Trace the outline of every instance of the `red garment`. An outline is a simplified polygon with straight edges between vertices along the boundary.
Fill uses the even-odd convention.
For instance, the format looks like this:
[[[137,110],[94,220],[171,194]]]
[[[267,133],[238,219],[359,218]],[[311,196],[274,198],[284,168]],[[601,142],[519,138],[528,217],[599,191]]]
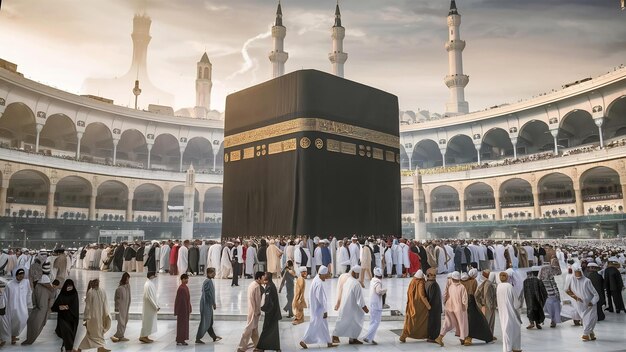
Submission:
[[[241,250],[243,251],[242,258],[245,264],[247,249],[249,247],[245,246],[242,246],[243,249]]]
[[[174,314],[177,318],[177,329],[176,342],[180,343],[184,342],[189,339],[189,319],[192,309],[189,290],[187,285],[181,284],[178,288],[175,300]]]
[[[409,271],[410,275],[413,276],[417,271],[421,269],[421,265],[420,258],[418,254],[410,250],[409,251],[410,266]]]
[[[178,254],[180,247],[180,245],[174,245],[171,250],[170,252],[169,263],[169,274],[172,275],[178,275],[178,270],[177,266]]]

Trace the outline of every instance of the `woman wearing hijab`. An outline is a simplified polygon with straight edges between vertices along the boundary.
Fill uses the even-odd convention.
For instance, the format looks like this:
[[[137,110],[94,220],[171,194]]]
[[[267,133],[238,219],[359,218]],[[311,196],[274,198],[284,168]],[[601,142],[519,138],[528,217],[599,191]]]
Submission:
[[[116,333],[110,338],[114,342],[121,342],[128,341],[128,339],[124,337],[127,323],[129,318],[129,311],[131,300],[131,292],[129,283],[130,275],[126,272],[124,272],[119,283],[119,285],[115,292],[114,301],[115,311],[117,314],[117,326]]]
[[[66,352],[73,351],[74,342],[77,331],[79,316],[79,300],[77,291],[72,280],[67,278],[60,292],[51,309],[52,311],[57,313],[57,326],[55,330],[57,336],[63,340],[63,346]]]
[[[104,347],[105,345],[104,335],[109,329],[111,325],[111,321],[106,292],[99,288],[99,279],[95,279],[90,281],[86,295],[84,314],[83,318],[86,329],[86,335],[81,342],[79,346],[79,351],[86,349],[92,349],[97,348],[99,352],[106,352],[111,351]]]
[[[572,267],[574,275],[566,289],[567,294],[576,301],[574,305],[582,320],[583,330],[582,341],[596,340],[594,329],[598,319],[596,305],[599,300],[599,296],[590,280],[583,275],[582,268],[577,264]]]

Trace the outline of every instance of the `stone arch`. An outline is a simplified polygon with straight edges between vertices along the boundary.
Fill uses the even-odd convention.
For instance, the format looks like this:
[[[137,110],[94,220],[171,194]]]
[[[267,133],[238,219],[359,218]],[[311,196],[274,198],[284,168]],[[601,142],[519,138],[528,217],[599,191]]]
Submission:
[[[495,128],[491,129],[484,134],[481,145],[481,160],[499,160],[513,155],[513,147],[508,132],[501,128]]]
[[[93,161],[97,159],[101,161],[107,161],[112,160],[113,152],[113,141],[111,132],[108,126],[100,122],[91,122],[86,128],[81,140],[81,159],[92,159],[87,161]]]
[[[204,204],[204,213],[222,213],[222,187],[215,186],[209,188],[205,191]]]
[[[39,149],[50,148],[67,152],[75,152],[77,145],[76,127],[72,119],[66,115],[62,114],[55,114],[48,117],[44,126],[40,133]]]
[[[128,187],[124,183],[114,180],[109,180],[101,183],[98,187],[96,201],[96,209],[122,210],[126,210],[128,202]]]
[[[476,182],[466,187],[464,191],[465,199],[465,209],[469,210],[478,209],[495,209],[495,201],[493,188],[489,185],[483,182]]]
[[[532,190],[532,185],[526,180],[519,178],[513,178],[507,180],[500,185],[500,203],[502,208],[533,206],[534,202]]]
[[[410,170],[412,167],[409,162],[408,156],[405,148],[404,145],[400,144],[400,166],[401,170]]]
[[[71,175],[72,176],[67,176],[59,180],[56,185],[54,201],[56,206],[83,208],[89,208],[90,202],[90,198],[92,194],[92,187],[91,182],[84,178],[83,177]]]
[[[49,188],[50,182],[47,176],[41,172],[30,169],[26,169],[15,172],[11,176],[7,193],[7,203],[14,203],[34,205],[47,205]]]
[[[414,210],[413,189],[411,188],[405,187],[401,189],[401,204],[402,214],[414,214]]]
[[[443,164],[443,160],[440,149],[436,142],[430,139],[421,139],[415,146],[413,150],[412,157],[412,167],[414,170],[417,165],[421,168],[430,168],[444,165]]]
[[[24,143],[28,143],[35,144],[36,132],[36,128],[35,115],[31,109],[25,104],[17,102],[9,104],[0,116],[0,141],[11,147],[18,148],[25,148]]]
[[[542,151],[553,150],[554,146],[554,141],[549,129],[549,127],[544,121],[538,120],[530,120],[521,127],[519,131],[517,147],[523,151],[517,155],[534,154]]]
[[[451,138],[448,142],[446,150],[446,165],[448,166],[460,164],[465,164],[475,162],[477,161],[477,155],[475,147],[472,140],[469,136],[463,134],[459,134]]]
[[[128,129],[123,132],[117,145],[116,158],[118,163],[125,161],[137,164],[134,166],[140,166],[147,165],[148,155],[148,151],[146,139],[143,133],[135,129]]]
[[[213,160],[214,156],[211,142],[207,139],[203,137],[195,137],[190,139],[187,144],[183,154],[183,168],[187,169],[191,163],[193,165],[195,170],[206,170],[213,169]]]
[[[617,98],[610,103],[605,113],[606,119],[603,126],[604,135],[606,139],[612,138],[626,136],[626,94]]]
[[[442,185],[435,188],[431,191],[430,198],[430,208],[432,212],[455,211],[460,211],[460,203],[458,191],[454,188],[446,185]]]
[[[599,143],[599,131],[593,120],[592,116],[588,111],[576,109],[569,112],[561,119],[559,130],[559,147],[569,148],[585,144],[595,143]],[[563,140],[567,140],[567,145],[561,145]]]
[[[563,173],[555,172],[546,175],[541,178],[538,183],[540,205],[564,204],[573,203],[575,202],[575,194],[572,179]]]
[[[168,207],[184,207],[184,195],[185,185],[177,185],[170,190],[168,194]],[[197,189],[195,189],[194,202],[194,211],[197,212],[199,211],[199,193]]]
[[[180,147],[177,138],[171,134],[167,133],[164,133],[157,136],[151,151],[151,167],[154,169],[179,170],[180,156]]]
[[[160,186],[150,183],[145,183],[140,185],[134,190],[133,203],[133,211],[161,211],[163,204],[163,190]]]
[[[216,156],[216,171],[220,172],[223,170],[224,166],[224,142],[222,141],[219,147],[218,152]]]
[[[620,177],[617,171],[609,167],[603,166],[598,166],[585,171],[580,177],[580,187],[583,201],[595,201],[613,199],[622,199],[622,197]]]

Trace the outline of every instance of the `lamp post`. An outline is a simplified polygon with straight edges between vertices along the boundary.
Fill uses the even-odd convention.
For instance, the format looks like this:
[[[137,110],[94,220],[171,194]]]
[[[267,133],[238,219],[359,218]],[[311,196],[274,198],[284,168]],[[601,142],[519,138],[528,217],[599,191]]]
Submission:
[[[135,80],[135,85],[132,91],[135,97],[135,109],[137,109],[138,101],[138,97],[141,93],[142,91],[139,87],[139,80]]]

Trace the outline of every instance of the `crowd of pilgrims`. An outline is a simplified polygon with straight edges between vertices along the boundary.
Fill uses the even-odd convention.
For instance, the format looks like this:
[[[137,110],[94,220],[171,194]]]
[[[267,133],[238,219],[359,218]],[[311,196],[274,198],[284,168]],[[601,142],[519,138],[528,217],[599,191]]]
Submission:
[[[304,322],[304,309],[309,308],[310,322],[300,344],[306,350],[309,344],[338,345],[341,337],[348,338],[348,344],[377,343],[375,339],[384,309],[388,308],[383,278],[410,278],[404,324],[399,340],[404,343],[408,338],[424,340],[444,346],[444,335],[454,330],[462,346],[470,346],[477,340],[489,343],[496,340],[494,330],[496,315],[500,321],[503,351],[521,351],[522,308],[526,305],[527,329],[541,329],[547,317],[553,329],[566,317],[582,328],[582,341],[596,341],[594,329],[597,322],[605,319],[605,312],[626,313],[622,296],[625,250],[622,242],[523,242],[480,240],[433,240],[419,241],[400,238],[317,238],[235,239],[228,241],[175,240],[111,244],[91,244],[75,250],[30,251],[26,249],[5,249],[0,254],[0,347],[7,342],[15,345],[26,328],[26,339],[20,344],[31,345],[43,330],[51,311],[57,313],[56,335],[62,339],[62,350],[73,351],[79,320],[79,298],[74,282],[68,278],[72,268],[123,273],[114,298],[117,328],[111,339],[114,343],[129,341],[125,336],[130,306],[130,272],[148,272],[144,288],[140,342],[148,344],[154,342],[150,338],[157,330],[157,314],[160,309],[154,280],[158,273],[177,275],[179,284],[174,304],[177,326],[176,345],[188,345],[191,297],[187,284],[190,276],[206,275],[200,298],[200,322],[195,340],[198,345],[207,333],[215,341],[222,340],[213,329],[213,311],[217,308],[213,278],[231,280],[231,286],[238,286],[241,278],[253,279],[247,290],[248,316],[237,351],[254,347],[255,351],[280,350],[279,321],[283,319],[282,308],[295,326]],[[88,284],[82,321],[87,333],[79,344],[79,350],[97,348],[99,352],[106,351],[104,335],[113,325],[105,291],[99,287],[99,279],[93,279]],[[324,281],[337,277],[337,300],[332,307]],[[338,311],[338,317],[332,333],[327,325],[329,308]],[[366,306],[363,293],[365,279],[370,280],[370,305]],[[278,296],[285,287],[287,304],[281,308]],[[436,279],[440,275],[448,275],[443,291]],[[369,327],[362,336],[365,313],[370,315]],[[561,291],[555,279],[565,275]],[[308,295],[304,297],[308,278],[312,279]],[[258,326],[262,311],[265,315],[261,332]]]

